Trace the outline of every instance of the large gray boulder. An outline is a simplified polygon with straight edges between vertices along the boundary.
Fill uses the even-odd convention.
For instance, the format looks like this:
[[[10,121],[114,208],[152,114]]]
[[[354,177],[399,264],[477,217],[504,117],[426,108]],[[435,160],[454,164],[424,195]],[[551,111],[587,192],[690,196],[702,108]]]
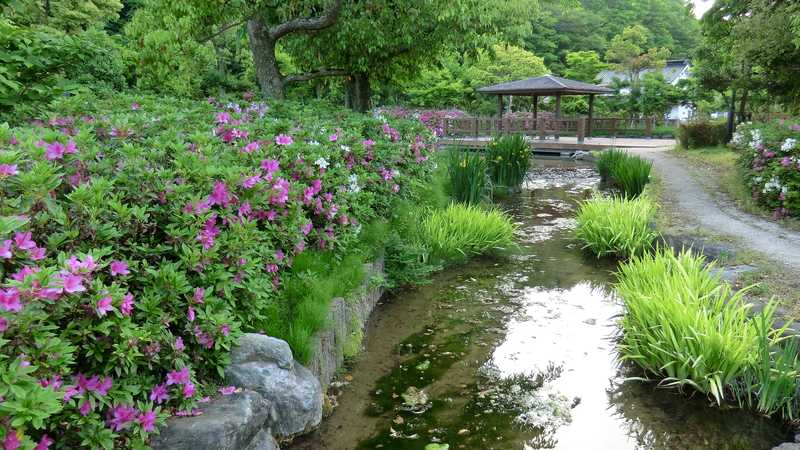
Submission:
[[[800,444],[798,443],[790,443],[786,442],[788,443],[783,443],[778,446],[772,448],[774,449],[771,450],[800,450]]]
[[[152,448],[158,450],[240,450],[246,448],[271,448],[266,446],[260,447],[249,447],[257,435],[268,434],[263,428],[268,420],[271,408],[268,402],[259,393],[249,390],[244,390],[239,393],[228,396],[223,396],[215,399],[204,408],[202,415],[190,417],[174,417],[168,420],[165,428],[161,430],[159,435],[153,437],[151,441]]]
[[[269,401],[272,411],[267,424],[275,436],[286,439],[307,432],[318,426],[322,418],[323,392],[319,381],[309,370],[292,360],[290,350],[287,357],[288,346],[284,341],[257,334],[249,334],[244,336],[240,342],[245,342],[245,346],[238,346],[232,352],[232,363],[226,370],[226,378],[232,384],[238,387],[255,391]]]
[[[262,429],[253,439],[245,450],[280,450],[279,446],[275,439],[267,429]]]

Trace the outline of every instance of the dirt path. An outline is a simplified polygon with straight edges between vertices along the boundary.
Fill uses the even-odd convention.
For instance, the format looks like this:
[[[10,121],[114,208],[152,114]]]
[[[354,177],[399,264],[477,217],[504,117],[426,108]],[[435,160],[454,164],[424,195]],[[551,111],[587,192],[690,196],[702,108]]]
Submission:
[[[629,151],[647,158],[653,161],[654,167],[661,179],[664,187],[675,200],[675,205],[684,212],[690,221],[712,232],[729,236],[740,241],[743,247],[758,252],[800,274],[800,233],[788,230],[773,222],[743,212],[736,208],[733,203],[722,198],[713,198],[690,172],[687,162],[667,153],[668,148],[634,148]]]

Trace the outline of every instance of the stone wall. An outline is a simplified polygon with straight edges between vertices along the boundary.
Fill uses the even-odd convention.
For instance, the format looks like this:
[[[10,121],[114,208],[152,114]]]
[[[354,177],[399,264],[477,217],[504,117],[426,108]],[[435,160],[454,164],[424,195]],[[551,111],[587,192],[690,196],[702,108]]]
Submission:
[[[285,341],[259,334],[244,334],[231,353],[231,363],[226,370],[226,381],[240,389],[234,395],[217,397],[202,408],[202,415],[191,417],[172,417],[158,435],[151,439],[152,449],[163,450],[279,450],[278,442],[305,433],[317,427],[322,418],[323,392],[343,363],[347,347],[360,338],[363,327],[382,294],[383,259],[365,265],[366,275],[362,286],[348,298],[333,299],[329,313],[328,326],[316,336],[316,349],[307,368],[296,362],[288,345]]]

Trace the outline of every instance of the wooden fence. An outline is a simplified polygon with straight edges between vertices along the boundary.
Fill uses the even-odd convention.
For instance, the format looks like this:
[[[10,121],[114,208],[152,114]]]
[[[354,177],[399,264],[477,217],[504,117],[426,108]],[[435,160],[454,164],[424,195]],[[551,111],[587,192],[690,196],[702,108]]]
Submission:
[[[674,120],[663,120],[659,121],[655,118],[639,118],[635,119],[619,118],[592,118],[591,125],[586,117],[569,118],[539,117],[535,120],[531,117],[506,117],[501,119],[496,117],[466,117],[443,119],[439,124],[445,136],[457,137],[466,136],[483,136],[499,134],[514,134],[518,133],[543,139],[550,137],[557,138],[562,135],[576,136],[579,142],[583,142],[585,136],[598,135],[607,135],[613,136],[634,134],[652,138],[654,127],[659,126],[676,127],[679,121]]]

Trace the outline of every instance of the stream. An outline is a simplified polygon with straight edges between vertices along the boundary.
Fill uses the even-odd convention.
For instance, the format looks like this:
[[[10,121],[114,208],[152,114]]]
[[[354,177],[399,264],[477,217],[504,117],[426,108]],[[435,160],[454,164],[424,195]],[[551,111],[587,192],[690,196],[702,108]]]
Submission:
[[[376,309],[365,333],[364,350],[341,381],[330,388],[341,391],[336,408],[316,432],[294,441],[290,449],[439,449],[534,449],[768,449],[790,438],[782,424],[739,409],[712,407],[703,396],[688,397],[650,383],[629,379],[642,375],[628,364],[620,363],[615,347],[616,321],[623,308],[610,289],[615,265],[586,256],[571,237],[577,200],[588,198],[600,179],[592,166],[574,161],[537,159],[521,193],[496,203],[511,214],[519,227],[516,238],[520,248],[504,259],[480,259],[434,277],[431,284],[390,297]]]

